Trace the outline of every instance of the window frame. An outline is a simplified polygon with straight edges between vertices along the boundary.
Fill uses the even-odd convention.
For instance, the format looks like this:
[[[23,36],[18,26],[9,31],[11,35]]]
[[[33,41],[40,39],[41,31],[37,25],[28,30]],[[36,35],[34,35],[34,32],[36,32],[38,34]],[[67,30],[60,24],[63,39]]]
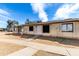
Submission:
[[[73,23],[63,23],[61,27],[62,28],[63,25],[66,25],[66,30],[63,31],[62,29],[61,28],[62,31],[63,32],[74,32],[73,31],[74,28]],[[68,31],[68,25],[72,25],[72,30],[70,30]]]

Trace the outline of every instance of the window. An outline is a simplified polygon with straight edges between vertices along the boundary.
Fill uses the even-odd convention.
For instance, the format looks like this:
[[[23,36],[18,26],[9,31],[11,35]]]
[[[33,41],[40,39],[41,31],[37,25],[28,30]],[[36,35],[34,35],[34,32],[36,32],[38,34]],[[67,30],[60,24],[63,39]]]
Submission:
[[[62,24],[61,30],[64,32],[73,32],[73,23],[65,23],[67,24]]]
[[[33,26],[30,26],[29,29],[29,31],[33,31]]]
[[[43,33],[49,33],[49,25],[43,25]]]

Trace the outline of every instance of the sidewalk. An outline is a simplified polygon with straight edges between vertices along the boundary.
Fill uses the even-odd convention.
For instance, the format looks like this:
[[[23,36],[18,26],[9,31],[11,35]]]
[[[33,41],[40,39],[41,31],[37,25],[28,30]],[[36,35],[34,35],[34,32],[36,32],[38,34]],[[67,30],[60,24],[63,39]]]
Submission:
[[[4,39],[0,40],[0,41],[4,42],[17,44],[25,46],[29,46],[27,48],[20,50],[11,54],[10,55],[17,56],[17,55],[20,56],[20,55],[24,56],[22,55],[26,56],[24,55],[28,56],[29,55],[30,56],[34,54],[35,53],[37,52],[35,51],[42,50],[55,53],[64,55],[69,56],[79,56],[79,48],[69,48],[56,46],[52,46],[44,44],[36,43],[30,41],[20,40],[11,40],[7,39]],[[9,56],[9,55],[8,55],[8,56]]]
[[[9,54],[8,56],[31,56],[37,52],[39,50],[35,49],[31,48],[32,47],[28,47],[26,48],[25,48],[19,51]]]

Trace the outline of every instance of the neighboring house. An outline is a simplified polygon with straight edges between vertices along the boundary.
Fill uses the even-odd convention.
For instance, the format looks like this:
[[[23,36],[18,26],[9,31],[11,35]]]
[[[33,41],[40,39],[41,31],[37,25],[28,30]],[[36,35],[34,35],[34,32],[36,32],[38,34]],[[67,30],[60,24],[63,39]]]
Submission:
[[[48,36],[59,37],[74,38],[78,38],[79,40],[79,19],[75,18],[73,19],[68,19],[62,20],[58,20],[50,22],[47,22],[35,23],[23,25],[21,25],[21,32],[25,34],[29,34],[40,35]]]
[[[6,31],[6,29],[4,28],[0,28],[0,31]]]
[[[24,31],[27,29],[24,29],[24,25],[17,25],[19,26],[15,26],[14,30],[15,28],[14,32],[20,34],[24,34]]]

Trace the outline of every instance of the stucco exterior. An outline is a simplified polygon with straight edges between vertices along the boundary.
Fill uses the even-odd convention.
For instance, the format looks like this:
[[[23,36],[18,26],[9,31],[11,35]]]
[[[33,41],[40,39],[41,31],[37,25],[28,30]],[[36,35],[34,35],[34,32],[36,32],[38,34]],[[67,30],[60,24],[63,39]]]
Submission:
[[[75,38],[79,39],[79,21],[69,21],[65,22],[60,22],[54,23],[56,22],[48,23],[47,25],[50,25],[49,26],[49,33],[43,33],[43,25],[46,25],[46,24],[45,22],[45,24],[41,24],[37,25],[39,24],[29,25],[25,25],[22,27],[23,31],[21,31],[25,34],[29,34],[40,35],[48,36],[61,37],[71,38]],[[72,23],[73,25],[73,32],[63,32],[61,29],[62,24],[64,24],[65,23]],[[31,27],[32,25],[34,30],[33,31],[29,31],[29,29],[30,25]]]
[[[69,23],[73,23],[73,32],[62,32],[61,27],[62,23],[60,23],[49,25],[51,26],[50,31],[51,35],[53,36],[62,37],[71,38],[75,38],[79,39],[79,22],[66,22]]]

